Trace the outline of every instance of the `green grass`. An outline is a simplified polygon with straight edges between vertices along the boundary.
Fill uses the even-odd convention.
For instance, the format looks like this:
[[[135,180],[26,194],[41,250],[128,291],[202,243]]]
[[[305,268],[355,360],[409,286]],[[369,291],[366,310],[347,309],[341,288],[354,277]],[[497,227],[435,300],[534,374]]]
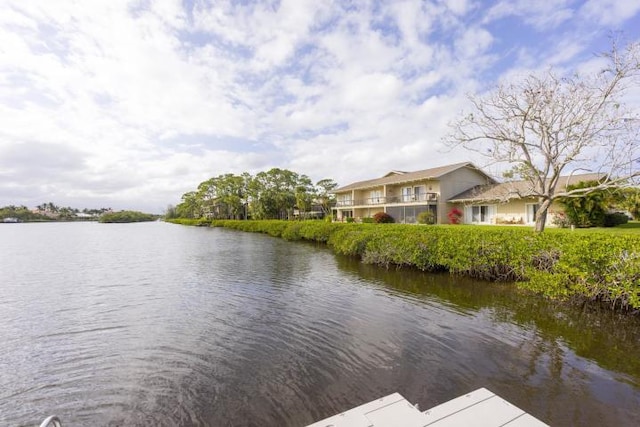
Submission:
[[[640,234],[640,221],[630,221],[629,223],[616,226],[617,227],[603,227],[581,228],[569,229],[571,228],[566,228],[546,227],[544,233],[579,233],[588,234],[597,233],[623,235],[636,235]],[[527,229],[534,231],[532,226],[495,225],[470,225],[467,224],[463,225],[451,226],[454,227],[471,227],[476,228],[495,229],[497,228],[506,229],[520,228]]]
[[[580,233],[589,234],[595,233],[612,234],[632,235],[636,235],[640,234],[640,221],[630,221],[629,223],[616,226],[617,227],[604,227],[582,228],[577,228],[573,229],[568,228],[564,229],[558,228],[553,228],[549,227],[544,231],[555,232]]]

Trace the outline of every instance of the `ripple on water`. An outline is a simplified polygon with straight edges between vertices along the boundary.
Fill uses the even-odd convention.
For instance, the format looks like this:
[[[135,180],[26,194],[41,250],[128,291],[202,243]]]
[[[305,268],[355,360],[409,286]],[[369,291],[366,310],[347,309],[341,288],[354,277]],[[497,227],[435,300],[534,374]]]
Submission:
[[[9,255],[0,247],[0,259],[11,261],[0,266],[6,298],[0,301],[0,340],[6,348],[0,362],[0,425],[36,425],[46,414],[56,413],[69,425],[299,426],[398,390],[421,406],[430,406],[484,385],[557,425],[573,423],[566,410],[622,426],[625,420],[639,420],[640,396],[634,386],[573,353],[567,346],[540,333],[534,325],[498,320],[493,306],[475,302],[460,305],[434,293],[410,291],[389,285],[396,273],[353,267],[317,246],[285,242],[268,236],[158,224],[101,226],[97,224],[54,224],[24,228],[20,247]],[[425,279],[415,278],[409,289],[420,288]],[[596,391],[600,389],[616,397],[615,410],[611,399]],[[437,283],[443,278],[428,278],[428,285],[448,287]],[[399,272],[405,283],[411,275]],[[54,245],[56,251],[38,251]]]

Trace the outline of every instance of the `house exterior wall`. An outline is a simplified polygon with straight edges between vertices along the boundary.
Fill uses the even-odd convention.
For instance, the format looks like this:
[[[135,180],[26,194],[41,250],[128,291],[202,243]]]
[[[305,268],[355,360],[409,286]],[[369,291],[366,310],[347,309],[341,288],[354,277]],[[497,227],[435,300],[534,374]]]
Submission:
[[[337,201],[336,212],[337,219],[341,221],[348,216],[353,216],[356,220],[371,217],[379,212],[386,212],[393,216],[399,222],[415,222],[418,214],[423,211],[434,208],[440,198],[440,181],[424,179],[408,182],[374,186],[365,189],[349,190],[335,193]],[[417,197],[415,193],[415,187],[419,187]],[[412,209],[396,209],[403,206]],[[410,193],[404,188],[411,188]]]
[[[500,203],[488,201],[464,204],[462,203],[449,204],[463,212],[463,217],[462,222],[466,224],[470,224],[474,223],[470,215],[469,207],[474,206],[489,206],[491,218],[482,224],[511,225],[524,225],[531,226],[535,224],[534,218],[528,210],[530,205],[538,205],[537,198],[524,198],[522,199],[513,199],[507,202]],[[555,215],[564,212],[563,207],[557,203],[553,203],[548,212],[546,223],[547,226],[554,226],[553,221]]]
[[[373,216],[378,212],[385,212],[393,216],[396,221],[401,222],[414,223],[421,212],[427,211],[436,212],[436,223],[449,223],[447,214],[450,209],[450,205],[447,200],[464,191],[479,185],[487,184],[490,180],[485,174],[472,167],[462,166],[435,179],[426,178],[393,183],[376,185],[372,182],[370,187],[336,192],[337,202],[335,212],[338,220],[343,220],[349,216],[359,219]],[[345,199],[347,203],[340,203]]]
[[[459,205],[447,203],[447,200],[475,186],[487,184],[487,177],[477,170],[465,167],[456,170],[442,177],[440,184],[440,197],[438,205],[438,223],[444,224],[449,223],[449,219],[447,215],[453,207],[458,206],[461,211]]]
[[[497,212],[496,217],[493,223],[498,224],[527,224],[527,204],[535,204],[538,202],[534,199],[524,199],[520,200],[512,200],[506,203],[497,204]]]

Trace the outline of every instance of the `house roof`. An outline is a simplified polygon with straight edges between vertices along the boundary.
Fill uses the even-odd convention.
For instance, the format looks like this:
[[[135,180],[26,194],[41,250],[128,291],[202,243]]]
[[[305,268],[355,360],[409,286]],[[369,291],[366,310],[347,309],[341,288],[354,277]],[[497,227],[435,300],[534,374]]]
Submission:
[[[513,181],[508,182],[474,187],[459,194],[450,199],[449,202],[463,203],[489,201],[507,201],[511,199],[530,197],[535,197],[532,185],[529,181]],[[587,181],[597,181],[603,178],[604,174],[594,173],[586,174],[564,176],[560,177],[559,184],[564,188],[570,185],[574,185],[580,182]]]
[[[380,178],[356,182],[347,185],[336,189],[331,192],[336,193],[347,191],[370,188],[384,185],[405,183],[431,179],[439,179],[452,172],[462,168],[471,168],[486,176],[490,181],[494,180],[481,170],[476,167],[470,162],[464,162],[411,172],[391,171]]]

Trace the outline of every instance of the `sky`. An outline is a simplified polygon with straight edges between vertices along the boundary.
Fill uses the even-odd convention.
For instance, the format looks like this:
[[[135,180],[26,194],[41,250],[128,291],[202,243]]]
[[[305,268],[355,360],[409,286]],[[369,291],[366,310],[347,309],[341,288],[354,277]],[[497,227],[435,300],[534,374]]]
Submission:
[[[329,177],[341,185],[381,176],[391,170],[413,171],[463,161],[483,162],[467,151],[445,147],[442,139],[452,131],[447,125],[469,108],[468,94],[484,93],[502,82],[551,67],[568,71],[592,68],[597,53],[609,49],[611,33],[621,31],[626,41],[640,41],[640,0],[388,0],[384,1],[334,0],[231,1],[215,0],[32,0],[0,0],[0,205],[36,205],[47,202],[79,208],[109,207],[160,213],[205,179],[227,173],[255,173],[277,167],[308,175],[314,182]]]

